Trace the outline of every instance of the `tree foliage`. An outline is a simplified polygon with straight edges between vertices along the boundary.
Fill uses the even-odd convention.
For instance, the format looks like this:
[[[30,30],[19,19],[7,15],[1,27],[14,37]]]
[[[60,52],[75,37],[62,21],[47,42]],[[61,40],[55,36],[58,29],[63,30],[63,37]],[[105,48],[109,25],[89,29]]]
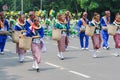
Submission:
[[[120,4],[120,0],[42,0],[42,5],[43,3],[42,8],[43,10],[50,11],[52,9],[53,9],[57,12],[59,12],[59,10],[66,10],[64,9],[71,11],[73,13],[77,13],[85,11],[87,11],[91,14],[96,11],[97,12],[101,13],[99,14],[104,14],[104,11],[107,10],[111,10],[111,12],[115,14],[116,12],[120,12],[120,8],[119,10],[120,7],[119,2]],[[2,6],[5,5],[9,6],[8,7],[8,11],[16,11],[14,10],[20,11],[21,9],[21,0],[0,0],[0,10],[2,10]],[[24,12],[29,12],[31,10],[40,10],[40,8],[41,0],[23,0],[24,2]],[[16,3],[16,7],[15,5]]]

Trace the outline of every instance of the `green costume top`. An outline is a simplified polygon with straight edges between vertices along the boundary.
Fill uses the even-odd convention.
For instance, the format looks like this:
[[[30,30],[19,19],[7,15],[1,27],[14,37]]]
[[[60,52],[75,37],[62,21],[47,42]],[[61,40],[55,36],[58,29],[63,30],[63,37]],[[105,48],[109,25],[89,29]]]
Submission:
[[[45,24],[49,26],[50,24],[50,19],[47,18],[45,21]]]
[[[89,26],[92,27],[96,27],[94,33],[96,34],[100,34],[102,28],[100,22],[97,22],[94,20],[90,22]]]
[[[55,25],[56,28],[59,29],[66,29],[67,24],[62,24],[57,21]]]
[[[114,25],[118,27],[120,27],[120,22],[118,22],[114,21],[113,24]]]
[[[13,20],[15,19],[10,19],[10,23],[13,30],[14,28],[15,24],[16,26],[17,21]]]
[[[114,21],[113,24],[114,25],[117,27],[118,27],[118,28],[116,33],[120,34],[120,22],[118,22]]]

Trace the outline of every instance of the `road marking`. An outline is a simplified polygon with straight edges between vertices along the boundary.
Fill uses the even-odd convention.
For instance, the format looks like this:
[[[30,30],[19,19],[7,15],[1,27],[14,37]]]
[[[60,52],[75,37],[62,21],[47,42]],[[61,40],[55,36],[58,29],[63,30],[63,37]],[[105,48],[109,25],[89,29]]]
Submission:
[[[33,57],[29,56],[25,56],[26,58],[33,59]]]
[[[65,70],[76,75],[78,75],[85,78],[92,78],[89,76],[78,72],[65,68],[58,65],[57,65],[47,62],[44,63],[47,64],[47,65],[55,67],[60,69],[61,70]],[[29,56],[25,56],[26,58],[33,59],[33,57]],[[6,51],[10,51],[11,50],[5,49]],[[14,57],[12,58],[16,58],[18,57]],[[7,59],[6,57],[5,59]]]
[[[58,68],[60,67],[60,66],[47,62],[45,62],[45,64]]]
[[[68,72],[81,76],[85,78],[92,78],[89,76],[84,74],[74,71],[72,71],[72,70]]]
[[[19,57],[11,57],[13,58],[10,57],[8,58],[0,58],[3,59],[17,59]]]
[[[45,64],[58,68],[61,70],[67,70],[67,71],[76,75],[78,75],[85,78],[92,78],[89,76],[84,74],[74,71],[68,69],[54,64],[47,62]]]
[[[5,51],[9,52],[11,50],[5,49]]]
[[[66,68],[60,67],[61,70],[64,70]]]
[[[72,46],[68,46],[69,48],[78,49],[80,48],[78,47]],[[56,44],[52,44],[56,46],[58,45]]]
[[[77,47],[71,46],[67,46],[74,49],[80,49]]]

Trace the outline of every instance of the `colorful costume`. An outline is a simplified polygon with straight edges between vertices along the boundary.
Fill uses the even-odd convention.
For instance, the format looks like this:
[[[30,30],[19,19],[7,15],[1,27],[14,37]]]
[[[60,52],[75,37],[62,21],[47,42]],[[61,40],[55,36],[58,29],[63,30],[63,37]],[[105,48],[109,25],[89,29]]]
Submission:
[[[40,68],[39,67],[38,64],[40,64],[41,60],[41,56],[42,44],[43,44],[41,40],[44,36],[44,31],[42,27],[38,29],[35,29],[34,26],[35,26],[33,23],[32,25],[27,31],[26,37],[27,36],[31,37],[36,36],[40,36],[38,38],[34,38],[32,39],[32,43],[31,47],[33,58],[34,59],[33,66],[32,67],[36,69]]]
[[[109,35],[106,28],[106,30],[103,30],[102,28],[102,32],[103,44],[103,48],[109,49],[108,44]],[[110,23],[111,25],[111,20],[104,16],[103,18],[102,16],[100,23],[101,21],[101,26],[104,27],[108,28],[107,27]],[[110,20],[110,21],[109,22],[109,20]]]
[[[96,27],[94,33],[93,37],[92,35],[92,40],[94,49],[99,49],[101,46],[101,41],[102,43],[100,32],[101,34],[101,26],[100,22],[96,22],[94,19],[93,21],[91,21],[89,26],[92,27]]]
[[[29,18],[26,20],[26,24],[27,28],[25,29],[29,29],[30,25],[31,26],[33,22],[33,20]]]
[[[58,42],[57,40],[58,46],[58,51],[59,49],[58,57],[61,57],[59,58],[64,59],[63,54],[62,56],[62,52],[64,52],[66,48],[67,45],[68,47],[68,39],[66,31],[66,27],[65,24],[60,24],[62,23],[57,22],[55,26],[57,29],[61,29],[62,31],[62,35],[60,40]],[[64,29],[64,30],[63,31],[63,29]]]
[[[66,18],[67,23],[68,22],[66,27],[67,31],[67,35],[69,36],[70,34],[69,30],[70,32],[70,19],[68,18]]]
[[[113,37],[115,42],[115,46],[116,50],[115,49],[116,53],[115,51],[115,56],[119,56],[118,52],[119,54],[120,42],[120,22],[114,21],[113,24],[114,26],[115,24],[114,28],[115,26],[118,27],[116,33]]]
[[[84,48],[88,49],[89,42],[89,38],[85,33],[85,27],[83,23],[83,19],[80,19],[78,22],[78,29],[80,42],[81,48],[84,49]],[[89,22],[87,18],[86,20],[84,20],[86,24],[89,24]],[[85,37],[85,41],[84,43],[84,39]]]
[[[7,35],[0,35],[0,53],[4,54],[4,48],[6,43],[7,37]],[[9,29],[10,28],[7,20],[4,20],[3,25],[5,27],[2,27],[4,28],[0,27],[0,31],[8,31]]]
[[[27,51],[19,48],[19,43],[16,43],[16,53],[18,53],[20,63],[21,62],[22,63],[24,59],[24,56],[26,52]],[[18,31],[27,30],[27,26],[28,27],[25,22],[23,25],[19,24],[19,20],[18,22],[15,26],[15,29],[13,30]],[[24,33],[23,32],[23,34],[24,34]],[[18,34],[18,36],[19,36],[19,35]]]

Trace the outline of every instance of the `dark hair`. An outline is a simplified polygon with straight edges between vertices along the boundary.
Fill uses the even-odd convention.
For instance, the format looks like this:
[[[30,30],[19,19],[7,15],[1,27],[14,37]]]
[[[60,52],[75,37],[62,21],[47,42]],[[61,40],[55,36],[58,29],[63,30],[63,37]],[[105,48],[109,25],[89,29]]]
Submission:
[[[100,13],[95,12],[94,11],[93,19],[96,19],[96,16],[101,14],[98,14]]]

